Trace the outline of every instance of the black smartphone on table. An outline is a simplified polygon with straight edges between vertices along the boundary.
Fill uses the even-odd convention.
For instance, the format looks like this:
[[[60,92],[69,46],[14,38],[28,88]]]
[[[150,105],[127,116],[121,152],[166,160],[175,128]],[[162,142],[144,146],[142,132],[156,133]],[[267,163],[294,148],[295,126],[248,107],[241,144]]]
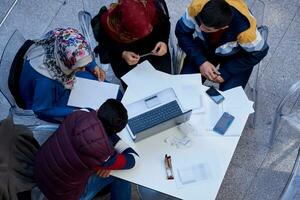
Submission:
[[[219,104],[220,103],[225,99],[224,96],[223,96],[213,87],[211,87],[207,90],[206,91],[207,94],[215,103]]]

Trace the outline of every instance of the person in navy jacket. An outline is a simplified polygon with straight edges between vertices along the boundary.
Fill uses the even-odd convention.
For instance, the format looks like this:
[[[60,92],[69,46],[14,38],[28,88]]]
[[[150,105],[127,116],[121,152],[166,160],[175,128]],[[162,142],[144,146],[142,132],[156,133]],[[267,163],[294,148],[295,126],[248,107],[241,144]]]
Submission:
[[[182,71],[182,73],[201,73],[203,80],[208,79],[213,82],[220,84],[220,90],[226,90],[238,86],[245,87],[251,74],[253,67],[261,61],[266,55],[269,49],[268,45],[261,35],[257,28],[255,19],[252,15],[247,6],[243,0],[193,0],[189,7],[181,18],[177,23],[175,31],[180,48],[186,53],[186,57]]]
[[[102,81],[105,79],[105,72],[99,67],[97,65],[91,54],[90,46],[85,39],[76,29],[70,28],[60,28],[48,32],[42,39],[34,41],[34,43],[25,54],[23,67],[20,78],[19,85],[20,96],[25,103],[25,109],[32,109],[38,117],[46,120],[61,119],[76,110],[77,108],[67,106],[68,99],[75,80],[75,75],[85,78],[94,79]]]
[[[128,120],[127,110],[118,100],[110,99],[101,105],[98,111],[80,110],[74,112],[65,118],[59,127],[41,147],[36,156],[34,168],[36,181],[38,186],[48,200],[90,200],[107,185],[111,185],[111,200],[131,200],[131,184],[128,182],[109,175],[112,170],[118,170],[129,169],[134,167],[139,156],[135,151],[124,142],[120,138],[116,133],[120,132],[126,125]]]

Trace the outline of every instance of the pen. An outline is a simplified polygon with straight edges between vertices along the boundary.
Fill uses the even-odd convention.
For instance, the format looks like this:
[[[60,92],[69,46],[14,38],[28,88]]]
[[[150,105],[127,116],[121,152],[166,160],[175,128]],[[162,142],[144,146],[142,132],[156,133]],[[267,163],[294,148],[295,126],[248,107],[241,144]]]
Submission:
[[[150,55],[154,54],[151,52],[148,53],[140,55],[140,58]]]
[[[172,165],[171,160],[171,156],[168,156],[166,153],[165,156],[165,165],[167,177],[168,180],[172,180],[174,179]]]

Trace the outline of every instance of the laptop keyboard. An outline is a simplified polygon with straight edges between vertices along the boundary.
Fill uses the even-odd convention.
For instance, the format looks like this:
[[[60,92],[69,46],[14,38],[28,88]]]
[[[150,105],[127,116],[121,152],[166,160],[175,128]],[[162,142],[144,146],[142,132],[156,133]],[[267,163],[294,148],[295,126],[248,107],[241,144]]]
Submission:
[[[182,114],[182,112],[176,100],[173,101],[163,105],[144,113],[137,116],[133,118],[128,120],[128,124],[133,134],[135,135],[140,132],[147,129],[164,122],[168,120],[178,116]]]

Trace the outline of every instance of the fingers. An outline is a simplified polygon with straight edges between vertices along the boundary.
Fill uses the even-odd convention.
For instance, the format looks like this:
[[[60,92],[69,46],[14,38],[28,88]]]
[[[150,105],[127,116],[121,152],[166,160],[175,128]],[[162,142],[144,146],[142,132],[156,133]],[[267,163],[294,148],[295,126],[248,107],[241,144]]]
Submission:
[[[94,72],[94,76],[100,81],[101,81],[100,76],[100,72],[96,70]]]
[[[139,55],[135,54],[134,52],[124,51],[122,54],[123,59],[127,62],[128,65],[133,65],[137,64],[140,58]]]
[[[200,67],[200,71],[203,76],[212,81],[216,79],[219,75],[220,74],[213,64],[211,64],[211,63],[207,61],[203,63]]]
[[[132,52],[130,52],[130,57],[131,55],[132,59],[139,59],[139,55],[136,54]]]
[[[206,76],[209,80],[213,80],[217,78],[218,75],[215,74],[212,68],[211,68],[207,70],[205,76],[206,74]]]
[[[213,79],[211,81],[218,83],[223,83],[224,81],[225,80],[221,77],[221,73],[214,67],[215,68],[212,68],[214,76],[215,75]]]
[[[105,71],[101,70],[100,76],[100,80],[103,81],[105,80],[106,76]]]
[[[153,54],[157,54],[160,49],[161,44],[160,43],[159,41],[155,46],[155,47],[152,51]]]
[[[221,74],[217,69],[218,68],[214,67],[212,69],[214,74],[218,75],[222,75]]]
[[[129,56],[127,61],[129,65],[133,65],[137,64],[139,60],[139,56],[133,53],[134,54],[132,54]]]
[[[213,70],[213,67],[211,66],[208,67],[207,66],[203,73],[203,77],[204,75],[209,81],[210,79],[210,81],[215,79],[215,77],[216,79],[218,75],[215,74]]]
[[[104,81],[105,79],[105,74],[104,69],[103,71],[100,67],[96,66],[98,67],[95,67],[94,72],[95,78],[96,76],[99,81]]]
[[[224,80],[220,75],[218,76],[217,77],[217,78],[212,81],[218,83],[223,83],[224,81]]]
[[[160,56],[162,56],[166,54],[167,52],[167,45],[163,42],[158,42],[155,47],[153,51],[152,50],[153,54],[153,55]]]

